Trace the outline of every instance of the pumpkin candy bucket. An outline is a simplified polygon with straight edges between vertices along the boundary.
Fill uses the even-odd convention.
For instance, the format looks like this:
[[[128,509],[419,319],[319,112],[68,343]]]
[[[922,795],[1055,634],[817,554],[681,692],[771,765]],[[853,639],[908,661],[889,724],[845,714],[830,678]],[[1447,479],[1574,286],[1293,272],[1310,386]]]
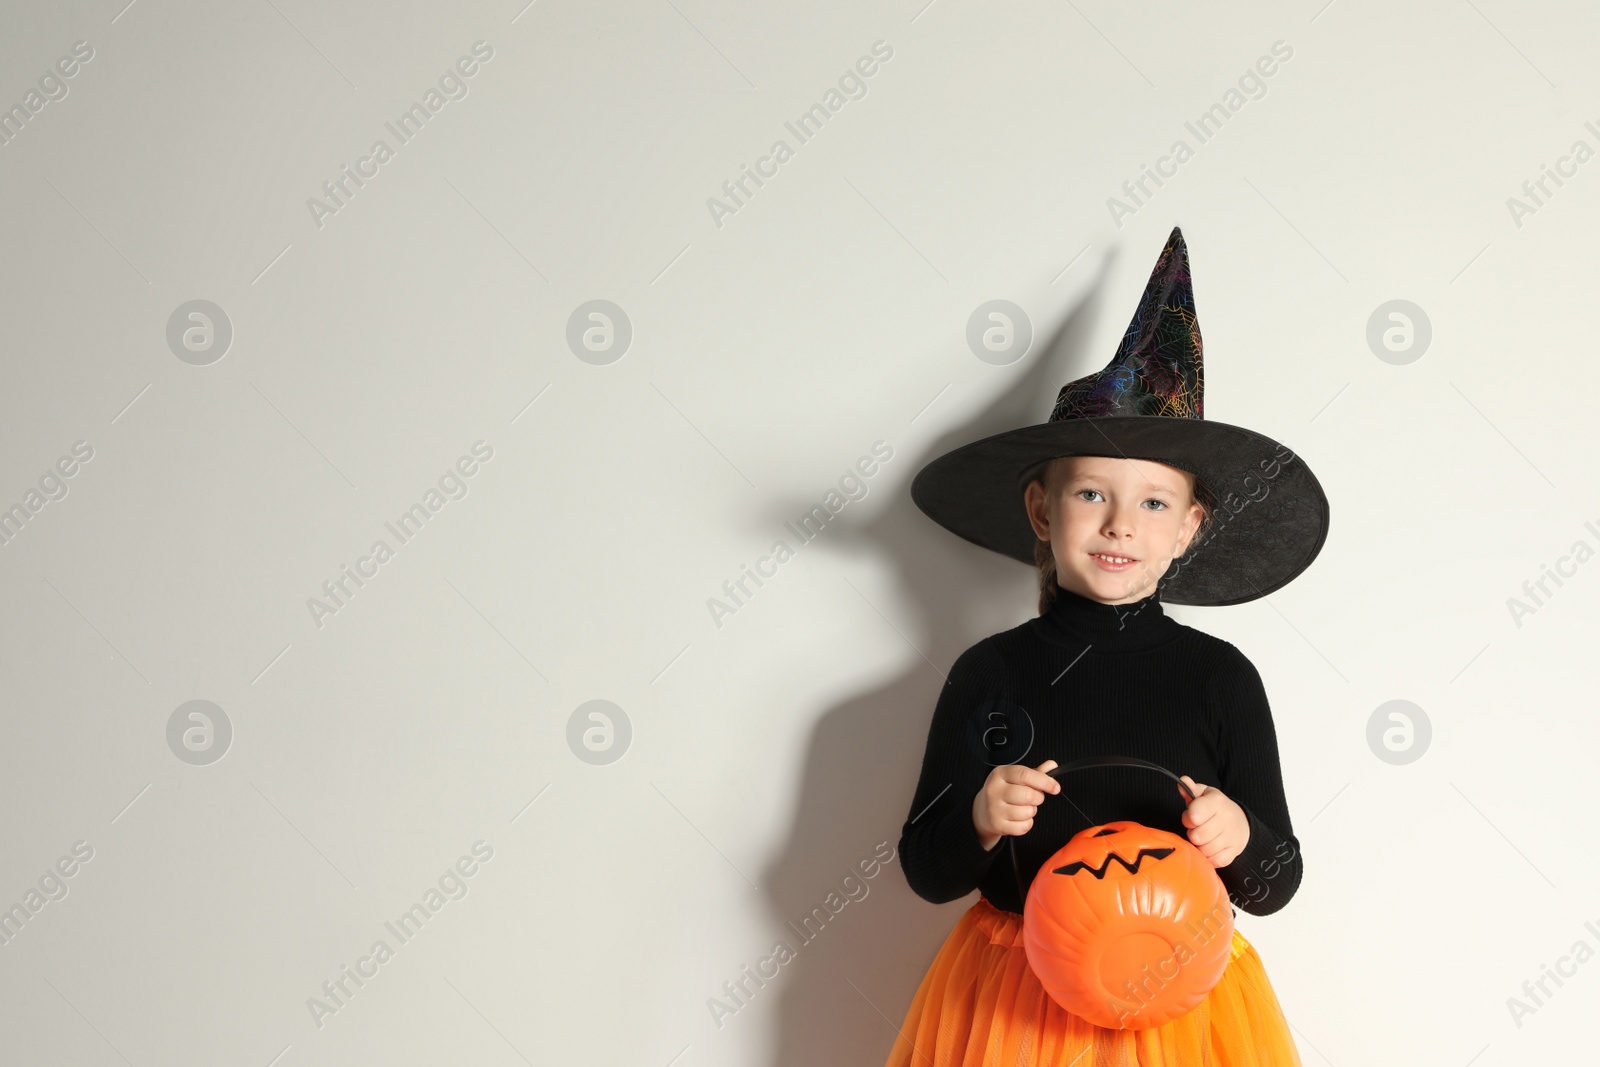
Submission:
[[[1022,935],[1029,965],[1050,997],[1061,1007],[1100,1027],[1145,1030],[1189,1013],[1217,986],[1230,960],[1234,918],[1227,891],[1211,862],[1184,837],[1127,820],[1091,826],[1075,835],[1043,865],[1026,893]],[[1187,802],[1194,798],[1180,778],[1155,764],[1125,756],[1078,760],[1048,772],[1053,777],[1092,767],[1134,767],[1158,771],[1176,781]],[[1014,836],[1011,840],[1012,865],[1021,891]]]

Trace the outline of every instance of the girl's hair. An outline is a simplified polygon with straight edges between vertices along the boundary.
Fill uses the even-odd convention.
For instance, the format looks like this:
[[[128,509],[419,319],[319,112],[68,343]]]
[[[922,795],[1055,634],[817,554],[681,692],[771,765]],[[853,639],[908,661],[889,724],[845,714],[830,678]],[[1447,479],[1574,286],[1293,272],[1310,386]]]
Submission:
[[[1050,541],[1037,538],[1034,543],[1034,554],[1040,588],[1039,614],[1046,614],[1056,599],[1060,588],[1057,578],[1057,571]],[[1203,541],[1217,508],[1216,498],[1209,488],[1198,476],[1193,476],[1193,498],[1202,508],[1201,521],[1185,552],[1191,551]],[[1040,466],[1035,477],[1029,480],[1040,482],[1048,495],[1051,481],[1047,476],[1052,468],[1053,460]]]

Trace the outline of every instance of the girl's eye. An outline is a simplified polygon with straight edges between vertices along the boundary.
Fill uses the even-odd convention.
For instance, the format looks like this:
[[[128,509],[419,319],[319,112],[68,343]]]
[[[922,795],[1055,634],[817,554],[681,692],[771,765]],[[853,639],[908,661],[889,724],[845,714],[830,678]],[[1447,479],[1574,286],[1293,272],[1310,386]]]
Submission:
[[[1101,495],[1098,490],[1090,489],[1085,488],[1077,491],[1074,495],[1089,502],[1085,494],[1091,495],[1095,497],[1100,497]],[[1143,503],[1157,505],[1157,507],[1150,510],[1163,510],[1168,509],[1169,505],[1165,502],[1155,498],[1151,498]]]

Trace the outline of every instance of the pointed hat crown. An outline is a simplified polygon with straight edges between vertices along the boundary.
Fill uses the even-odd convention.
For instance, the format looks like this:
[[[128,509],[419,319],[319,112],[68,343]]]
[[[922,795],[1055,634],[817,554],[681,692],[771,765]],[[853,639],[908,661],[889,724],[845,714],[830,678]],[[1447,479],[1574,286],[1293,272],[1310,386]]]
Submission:
[[[1180,228],[1174,226],[1114,357],[1103,370],[1065,384],[1059,393],[1049,421],[1114,416],[1166,416],[1203,419],[1203,344],[1196,316],[1187,250]]]

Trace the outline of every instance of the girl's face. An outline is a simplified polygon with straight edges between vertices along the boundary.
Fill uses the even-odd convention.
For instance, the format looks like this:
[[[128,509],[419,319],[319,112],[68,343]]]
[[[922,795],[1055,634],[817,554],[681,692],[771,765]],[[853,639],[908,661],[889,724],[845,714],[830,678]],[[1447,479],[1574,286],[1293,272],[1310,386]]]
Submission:
[[[1045,468],[1043,485],[1037,479],[1026,486],[1024,503],[1036,536],[1049,541],[1060,585],[1076,594],[1107,604],[1131,603],[1151,594],[1173,559],[1183,554],[1199,526],[1204,512],[1193,496],[1194,479],[1190,473],[1152,461],[1096,456],[1075,456],[1053,459]]]

